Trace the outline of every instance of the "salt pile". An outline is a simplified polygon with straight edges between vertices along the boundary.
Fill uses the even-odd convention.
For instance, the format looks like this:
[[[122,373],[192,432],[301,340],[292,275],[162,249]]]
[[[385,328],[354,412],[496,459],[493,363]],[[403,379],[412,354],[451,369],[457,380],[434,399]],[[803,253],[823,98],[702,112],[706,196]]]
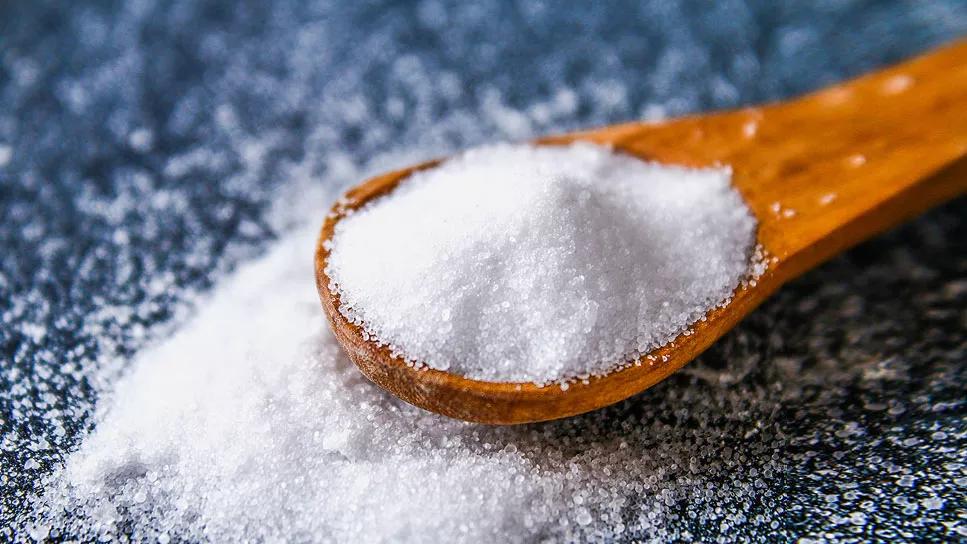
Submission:
[[[437,167],[414,174],[392,193],[371,203],[336,224],[326,272],[340,298],[340,311],[377,341],[409,361],[481,380],[547,382],[604,374],[671,341],[712,308],[728,300],[748,269],[756,224],[738,192],[731,188],[729,169],[693,169],[650,163],[587,143],[556,147],[497,145],[469,151]]]
[[[341,353],[320,313],[305,253],[314,232],[304,231],[291,236],[265,257],[222,282],[203,309],[176,334],[139,355],[132,372],[116,384],[116,393],[104,405],[97,426],[37,501],[38,518],[29,526],[31,538],[62,535],[111,538],[126,534],[136,541],[306,541],[373,542],[428,541],[468,542],[497,541],[524,542],[545,538],[567,541],[602,540],[645,532],[663,535],[666,511],[680,499],[701,506],[720,494],[735,496],[737,489],[713,490],[698,473],[698,443],[661,422],[630,419],[615,428],[603,414],[550,425],[512,428],[490,428],[451,420],[403,404],[367,382]],[[777,463],[770,460],[763,474],[771,474]],[[735,462],[746,459],[736,451]]]

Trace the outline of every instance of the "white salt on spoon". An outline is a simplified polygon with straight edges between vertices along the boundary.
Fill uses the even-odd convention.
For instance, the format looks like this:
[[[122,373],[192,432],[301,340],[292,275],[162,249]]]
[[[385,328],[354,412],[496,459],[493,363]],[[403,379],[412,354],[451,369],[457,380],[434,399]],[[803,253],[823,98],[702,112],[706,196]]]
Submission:
[[[567,383],[575,379],[606,374],[671,341],[712,308],[727,301],[747,270],[754,241],[755,221],[731,183],[728,169],[692,169],[648,163],[586,142],[565,146],[498,145],[469,151],[433,169],[417,172],[395,191],[370,203],[336,224],[326,272],[340,300],[340,312],[374,341],[409,362],[479,380],[499,382]]]

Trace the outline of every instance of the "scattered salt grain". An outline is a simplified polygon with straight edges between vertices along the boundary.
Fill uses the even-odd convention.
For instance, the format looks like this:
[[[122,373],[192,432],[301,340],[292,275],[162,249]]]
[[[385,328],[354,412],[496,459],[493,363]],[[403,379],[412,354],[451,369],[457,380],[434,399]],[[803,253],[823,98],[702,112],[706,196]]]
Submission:
[[[659,104],[649,103],[642,109],[641,117],[644,121],[656,123],[666,120],[668,116],[666,108]]]
[[[885,82],[883,86],[883,91],[887,94],[898,94],[903,92],[910,88],[913,84],[914,80],[911,76],[904,74],[899,74],[892,77]]]
[[[131,132],[128,137],[128,144],[134,149],[139,152],[145,152],[150,150],[154,141],[154,135],[149,129],[143,128],[138,128]]]
[[[11,161],[13,154],[12,148],[8,145],[0,144],[0,167],[4,167]]]
[[[866,157],[862,154],[853,154],[846,159],[849,165],[855,168],[859,167],[865,164],[867,161]]]
[[[336,223],[327,270],[344,315],[409,362],[489,381],[527,381],[543,383],[580,376],[605,374],[673,340],[709,310],[726,302],[749,269],[756,222],[731,184],[729,169],[693,169],[649,163],[594,145],[582,143],[558,147],[498,145],[471,150],[435,168],[415,174],[389,195],[373,202]]]
[[[791,208],[784,208],[780,202],[776,201],[771,204],[769,210],[775,215],[784,218],[788,219],[796,216],[796,210]]]
[[[742,129],[743,135],[747,138],[751,138],[755,137],[758,131],[758,122],[754,120],[751,120],[743,124]]]

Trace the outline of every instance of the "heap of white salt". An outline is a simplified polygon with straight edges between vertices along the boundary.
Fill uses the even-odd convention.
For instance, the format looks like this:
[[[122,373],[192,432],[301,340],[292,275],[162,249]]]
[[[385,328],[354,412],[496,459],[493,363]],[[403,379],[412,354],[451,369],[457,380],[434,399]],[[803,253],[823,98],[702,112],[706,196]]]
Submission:
[[[782,401],[776,390],[721,387],[718,373],[710,386],[667,387],[648,404],[540,425],[500,427],[469,424],[417,409],[371,385],[341,352],[319,307],[305,251],[313,246],[314,229],[289,234],[264,256],[220,281],[213,293],[197,300],[197,313],[174,333],[136,355],[125,376],[102,395],[95,427],[38,490],[32,509],[17,522],[23,529],[14,541],[245,542],[444,542],[448,543],[670,541],[696,538],[679,526],[686,513],[695,525],[731,536],[735,523],[765,532],[774,519],[773,509],[757,506],[776,497],[764,483],[789,469],[787,456],[767,453],[780,447],[778,424],[768,419]],[[834,377],[840,367],[826,365],[810,370],[809,377],[780,375],[772,379],[785,383]],[[683,423],[693,417],[705,422],[715,414],[715,424],[694,428]]]
[[[432,169],[415,174],[389,195],[371,203],[337,223],[326,272],[340,298],[340,312],[409,362],[484,380],[547,383],[608,373],[674,339],[711,309],[727,301],[749,268],[756,222],[731,184],[729,169],[693,169],[649,163],[590,144],[550,147],[502,145],[473,149]]]

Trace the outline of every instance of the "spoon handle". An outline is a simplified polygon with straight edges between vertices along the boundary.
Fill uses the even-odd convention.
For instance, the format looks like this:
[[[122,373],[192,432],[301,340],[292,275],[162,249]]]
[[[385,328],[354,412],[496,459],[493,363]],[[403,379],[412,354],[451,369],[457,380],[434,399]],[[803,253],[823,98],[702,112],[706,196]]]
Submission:
[[[967,40],[904,63],[791,102],[763,108],[762,136],[758,138],[766,152],[755,151],[754,162],[740,161],[748,172],[736,177],[760,220],[760,240],[784,263],[779,271],[789,279],[864,240],[967,190],[967,112]]]
[[[636,155],[660,161],[697,166],[732,165],[735,184],[759,220],[759,241],[778,262],[769,272],[778,285],[854,245],[967,190],[967,92],[967,39],[900,64],[790,101],[753,108],[685,118],[658,124],[630,123],[594,132],[588,139],[609,142]]]

